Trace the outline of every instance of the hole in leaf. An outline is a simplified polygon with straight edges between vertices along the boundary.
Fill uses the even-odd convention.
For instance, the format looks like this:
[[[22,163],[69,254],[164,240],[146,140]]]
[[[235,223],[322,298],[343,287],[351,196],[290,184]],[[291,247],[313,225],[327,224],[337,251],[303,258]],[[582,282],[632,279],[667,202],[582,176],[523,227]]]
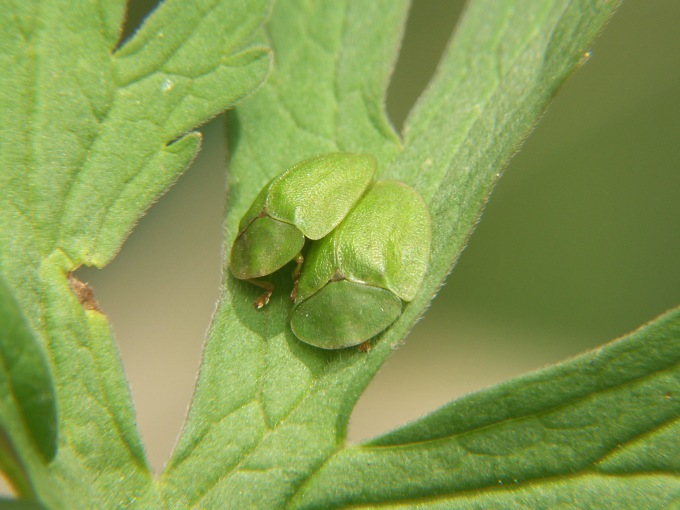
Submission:
[[[431,79],[442,56],[451,35],[461,15],[465,2],[461,0],[430,0],[412,3],[400,52],[392,78],[387,91],[386,105],[388,113],[397,130],[401,131],[406,116]]]
[[[161,2],[158,0],[130,0],[127,4],[126,14],[124,19],[123,28],[119,42],[116,48],[116,50],[123,46],[134,34],[141,26],[145,20]]]
[[[99,305],[112,324],[132,393],[139,427],[152,468],[159,473],[168,458],[183,423],[195,382],[202,347],[219,292],[221,272],[222,230],[225,189],[224,119],[221,114],[201,129],[204,135],[203,148],[194,163],[171,189],[154,204],[133,231],[112,263],[102,270],[84,267],[76,272],[78,278],[93,288]]]

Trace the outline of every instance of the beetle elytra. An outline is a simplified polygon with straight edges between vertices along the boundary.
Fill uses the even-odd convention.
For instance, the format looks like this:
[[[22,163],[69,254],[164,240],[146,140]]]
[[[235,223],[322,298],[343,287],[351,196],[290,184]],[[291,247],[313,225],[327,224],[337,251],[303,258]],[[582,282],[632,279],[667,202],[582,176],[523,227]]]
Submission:
[[[291,330],[303,342],[326,349],[338,349],[360,344],[384,330],[401,315],[403,304],[414,298],[424,278],[430,258],[431,230],[429,211],[421,196],[412,188],[398,181],[378,181],[371,186],[365,195],[349,213],[335,230],[325,237],[311,244],[299,278],[295,304],[291,317]]]
[[[267,304],[273,290],[273,284],[258,279],[274,272],[296,258],[298,262],[298,271],[302,261],[301,252],[306,238],[314,240],[323,238],[339,224],[364,193],[372,181],[376,166],[375,157],[364,154],[342,153],[331,153],[308,159],[290,168],[270,181],[257,196],[239,224],[239,232],[232,246],[230,258],[230,268],[236,278],[249,281],[264,288],[266,292],[254,303],[257,309]]]

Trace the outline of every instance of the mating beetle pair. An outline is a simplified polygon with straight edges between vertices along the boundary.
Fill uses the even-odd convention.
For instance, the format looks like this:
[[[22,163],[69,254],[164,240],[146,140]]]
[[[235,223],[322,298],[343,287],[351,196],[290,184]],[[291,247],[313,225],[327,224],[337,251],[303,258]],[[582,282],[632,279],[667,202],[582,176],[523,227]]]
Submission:
[[[404,302],[413,299],[424,277],[430,254],[431,227],[428,209],[422,198],[414,189],[398,181],[373,181],[376,164],[375,158],[364,154],[334,153],[308,159],[277,176],[264,187],[240,222],[238,235],[232,246],[230,264],[233,275],[265,288],[266,292],[255,303],[256,309],[266,306],[274,285],[257,279],[275,272],[294,259],[298,264],[293,274],[295,285],[291,297],[295,303],[290,320],[292,332],[302,341],[324,349],[337,349],[360,344],[384,330],[400,316]],[[301,254],[306,238],[310,240],[305,259]]]

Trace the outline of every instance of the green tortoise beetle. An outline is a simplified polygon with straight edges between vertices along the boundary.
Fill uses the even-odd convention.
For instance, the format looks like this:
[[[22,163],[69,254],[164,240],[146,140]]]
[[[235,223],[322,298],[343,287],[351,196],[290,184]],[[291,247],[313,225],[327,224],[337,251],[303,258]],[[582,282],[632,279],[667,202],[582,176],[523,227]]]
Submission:
[[[298,261],[294,276],[298,277],[303,259],[301,253],[306,238],[318,240],[330,233],[343,219],[365,192],[372,181],[377,164],[374,157],[366,154],[340,153],[331,153],[310,158],[290,168],[270,181],[257,196],[240,222],[238,234],[232,246],[230,258],[230,267],[233,275],[238,279],[247,280],[265,289],[265,293],[253,303],[258,310],[267,304],[273,290],[271,283],[257,279],[275,272],[292,260]]]
[[[424,278],[430,258],[431,226],[428,208],[418,192],[403,183],[395,181],[378,181],[371,186],[368,191],[333,232],[317,241],[312,242],[297,283],[297,294],[290,322],[293,333],[303,342],[325,349],[338,349],[361,344],[387,328],[401,315],[403,303],[414,298]]]

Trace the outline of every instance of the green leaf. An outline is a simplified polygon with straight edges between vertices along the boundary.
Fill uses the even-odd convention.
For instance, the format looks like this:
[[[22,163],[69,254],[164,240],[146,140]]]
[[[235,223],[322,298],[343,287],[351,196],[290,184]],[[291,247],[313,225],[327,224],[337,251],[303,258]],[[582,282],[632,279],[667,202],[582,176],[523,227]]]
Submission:
[[[102,266],[111,260],[139,217],[172,184],[193,159],[200,145],[201,134],[189,131],[252,92],[264,79],[271,63],[268,49],[252,43],[252,36],[268,14],[270,1],[236,2],[226,0],[166,1],[156,8],[133,38],[118,46],[126,3],[122,0],[99,2],[56,1],[6,2],[0,12],[0,140],[0,271],[17,299],[31,328],[45,341],[55,380],[59,413],[59,447],[55,459],[48,467],[10,431],[14,452],[30,482],[30,493],[50,508],[127,507],[131,501],[154,508],[160,506],[157,484],[150,473],[135,424],[129,392],[108,323],[83,284],[70,274],[82,264]],[[1,466],[11,457],[0,451]]]
[[[45,510],[45,507],[36,502],[23,500],[9,500],[0,498],[0,510]]]
[[[49,462],[56,454],[57,444],[57,412],[55,391],[50,369],[41,345],[25,319],[4,280],[0,278],[0,428],[9,435],[20,434],[22,430],[27,430],[29,437],[45,461]]]
[[[226,501],[234,508],[282,508],[305,499],[307,479],[338,452],[343,452],[348,418],[354,403],[379,367],[424,310],[459,255],[499,174],[569,73],[582,62],[589,44],[619,3],[610,1],[496,2],[482,0],[472,1],[435,77],[408,120],[402,143],[384,114],[384,95],[409,5],[391,0],[369,2],[280,0],[276,5],[265,34],[275,50],[276,64],[270,79],[257,94],[230,114],[230,182],[227,219],[227,247],[235,239],[238,221],[264,184],[281,171],[306,158],[329,151],[369,152],[378,158],[380,178],[398,178],[417,188],[424,196],[433,215],[433,254],[425,282],[415,300],[406,306],[400,319],[375,341],[369,355],[350,349],[330,353],[305,345],[295,338],[288,327],[290,276],[284,271],[272,280],[278,287],[269,305],[261,313],[251,308],[259,289],[232,278],[226,266],[224,292],[211,329],[188,421],[164,477],[167,499],[178,501],[180,506],[214,507]],[[352,492],[337,476],[325,486],[339,498]],[[397,463],[390,475],[398,478],[402,467]],[[200,468],[206,463],[220,467],[215,471]],[[380,479],[365,480],[380,486]]]
[[[280,508],[311,469],[334,451],[344,435],[344,420],[351,409],[351,402],[360,392],[359,386],[346,386],[341,382],[369,359],[352,351],[329,353],[304,344],[295,338],[288,327],[290,285],[277,285],[277,291],[263,313],[257,314],[251,305],[260,292],[250,284],[229,279],[204,349],[204,360],[188,421],[163,477],[166,500],[175,500],[178,507],[218,507],[227,500],[232,508]],[[371,2],[277,2],[267,30],[275,51],[275,70],[268,81],[237,115],[239,122],[231,164],[227,244],[231,246],[239,221],[259,191],[270,178],[307,157],[331,151],[369,152],[382,158],[397,153],[400,144],[383,112],[383,99],[408,9],[405,1],[386,0]],[[340,420],[337,416],[337,406],[348,403]],[[290,282],[289,276],[276,283]],[[218,469],[204,469],[207,464]]]
[[[453,402],[426,417],[362,445],[347,448],[330,459],[311,479],[291,508],[355,508],[378,503],[388,508],[419,504],[419,508],[549,508],[570,504],[583,508],[664,508],[680,496],[680,448],[677,440],[680,430],[680,307],[626,337],[567,362],[511,381]]]

